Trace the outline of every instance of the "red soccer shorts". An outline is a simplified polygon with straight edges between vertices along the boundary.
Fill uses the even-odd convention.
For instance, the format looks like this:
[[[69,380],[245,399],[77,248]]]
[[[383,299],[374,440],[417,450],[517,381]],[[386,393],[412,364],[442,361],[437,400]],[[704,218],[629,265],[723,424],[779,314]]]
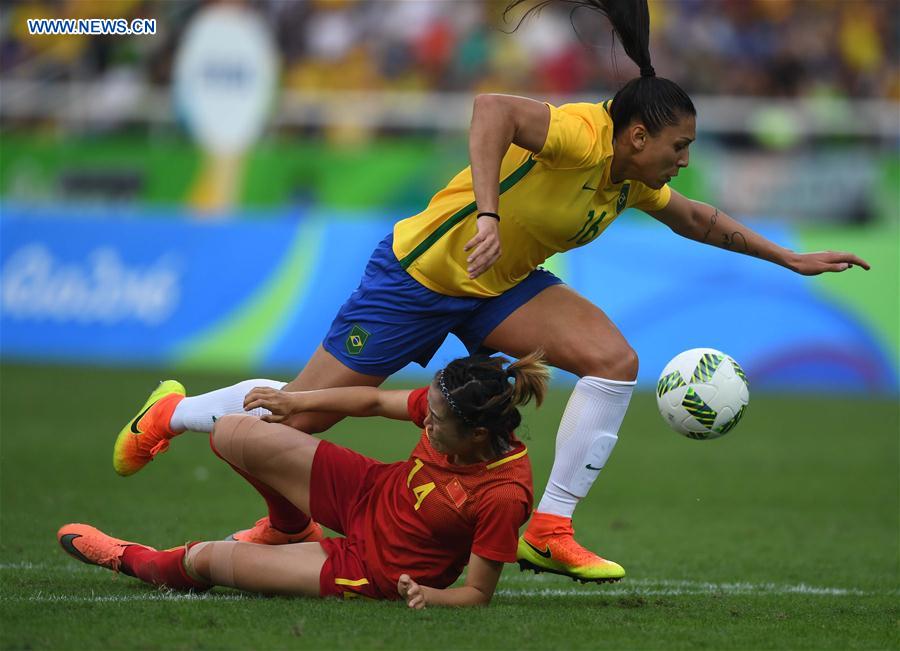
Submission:
[[[310,485],[310,515],[317,522],[348,537],[326,539],[320,543],[328,556],[320,574],[320,593],[321,597],[334,596],[346,598],[359,596],[376,599],[399,598],[399,595],[382,595],[376,588],[365,562],[365,541],[360,534],[371,495],[371,489],[377,479],[378,471],[387,465],[325,440],[319,443],[313,460]]]

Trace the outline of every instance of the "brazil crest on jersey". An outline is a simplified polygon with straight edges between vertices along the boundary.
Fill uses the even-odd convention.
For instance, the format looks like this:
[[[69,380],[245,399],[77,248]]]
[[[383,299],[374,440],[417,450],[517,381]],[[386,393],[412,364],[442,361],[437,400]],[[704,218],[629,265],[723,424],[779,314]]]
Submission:
[[[538,155],[512,144],[503,159],[500,172],[500,233],[502,257],[479,278],[468,279],[465,245],[476,233],[476,207],[470,166],[463,170],[435,195],[423,212],[398,222],[394,228],[393,250],[397,258],[410,275],[430,290],[450,296],[497,296],[516,284],[553,254],[588,244],[599,236],[621,212],[630,207],[648,211],[660,210],[668,204],[672,192],[667,185],[657,191],[637,181],[611,182],[609,170],[613,155],[612,133],[613,127],[608,101],[602,104],[580,103],[549,107],[551,114],[547,140]]]

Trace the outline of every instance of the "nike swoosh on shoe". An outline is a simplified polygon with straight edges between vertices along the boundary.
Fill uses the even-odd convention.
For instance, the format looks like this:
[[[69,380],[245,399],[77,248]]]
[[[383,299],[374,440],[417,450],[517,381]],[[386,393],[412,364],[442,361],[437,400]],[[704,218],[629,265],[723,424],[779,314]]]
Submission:
[[[81,534],[76,534],[65,534],[59,538],[59,542],[66,552],[77,559],[88,564],[94,564],[86,557],[75,547],[74,542],[75,539],[82,537]]]
[[[139,435],[143,433],[142,431],[138,429],[138,425],[140,421],[147,413],[158,401],[155,401],[140,413],[132,422],[130,426],[131,432],[134,434]]]
[[[530,543],[526,540],[524,540],[525,544],[527,545],[538,554],[543,557],[548,559],[552,559],[552,555],[548,545],[545,550],[546,551],[542,551]]]

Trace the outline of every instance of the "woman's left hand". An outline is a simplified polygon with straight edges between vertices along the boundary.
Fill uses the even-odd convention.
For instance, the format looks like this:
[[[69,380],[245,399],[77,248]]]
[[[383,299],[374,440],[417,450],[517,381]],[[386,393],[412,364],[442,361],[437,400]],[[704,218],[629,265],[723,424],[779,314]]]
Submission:
[[[477,234],[465,245],[464,250],[470,253],[467,259],[469,279],[474,279],[483,273],[489,268],[500,258],[501,254],[499,231],[499,220],[486,216],[477,218]]]
[[[871,266],[865,261],[852,253],[829,251],[804,254],[797,254],[795,258],[790,261],[789,267],[794,271],[803,275],[811,276],[827,272],[842,272],[854,266],[869,270]]]
[[[263,416],[262,420],[276,423],[283,422],[288,416],[303,410],[298,404],[298,393],[283,391],[268,387],[255,387],[244,397],[244,408],[246,412],[259,407],[269,410],[272,414]]]
[[[423,591],[420,585],[415,582],[408,574],[403,574],[399,576],[398,585],[398,593],[406,600],[408,607],[415,609],[421,609],[425,608],[425,599]]]

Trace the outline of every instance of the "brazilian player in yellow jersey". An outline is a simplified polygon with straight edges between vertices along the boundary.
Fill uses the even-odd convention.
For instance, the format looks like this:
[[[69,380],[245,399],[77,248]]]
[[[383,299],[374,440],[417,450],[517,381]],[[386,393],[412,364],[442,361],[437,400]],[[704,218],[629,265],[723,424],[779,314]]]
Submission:
[[[638,356],[605,313],[538,266],[551,255],[591,243],[628,206],[641,209],[684,237],[777,264],[799,274],[812,275],[870,266],[854,254],[830,251],[800,254],[774,244],[714,207],[684,197],[666,184],[689,164],[690,145],[696,139],[696,111],[689,97],[675,82],[655,76],[649,53],[649,14],[645,0],[571,0],[606,14],[641,75],[623,85],[611,101],[553,106],[527,98],[488,94],[475,97],[469,140],[470,165],[438,192],[423,212],[398,222],[373,255],[360,285],[339,312],[321,346],[292,383],[250,380],[199,396],[168,399],[158,391],[121,433],[130,444],[117,446],[114,464],[123,475],[135,472],[166,447],[169,438],[184,430],[209,431],[216,417],[243,410],[244,395],[261,384],[294,392],[346,386],[376,386],[412,360],[425,364],[449,332],[459,337],[473,353],[482,347],[520,357],[541,349],[547,362],[580,377],[558,426],[554,466],[542,497],[517,547],[521,567],[566,575],[580,581],[611,581],[624,577],[623,567],[583,547],[575,539],[571,518],[579,501],[586,495],[612,454],[637,376]],[[340,414],[307,412],[292,416],[286,423],[305,432],[320,433],[342,418]],[[279,524],[265,521],[255,543],[279,538],[262,530]],[[297,532],[309,522],[292,522]]]
[[[609,113],[610,101],[599,104],[586,103],[540,107],[523,100],[480,98],[480,102],[514,101],[548,124],[541,145],[529,149],[513,142],[501,158],[497,211],[504,216],[497,225],[499,238],[510,255],[503,256],[476,277],[469,278],[465,245],[476,233],[477,204],[473,188],[472,167],[464,169],[436,194],[424,211],[394,225],[393,252],[409,274],[427,288],[449,296],[496,296],[516,285],[553,254],[591,243],[625,208],[634,207],[650,212],[667,207],[672,193],[667,185],[654,188],[638,180],[615,179],[611,177],[614,152],[612,119]],[[685,152],[693,133],[687,133],[684,144]],[[671,172],[677,174],[677,161],[673,161]]]

